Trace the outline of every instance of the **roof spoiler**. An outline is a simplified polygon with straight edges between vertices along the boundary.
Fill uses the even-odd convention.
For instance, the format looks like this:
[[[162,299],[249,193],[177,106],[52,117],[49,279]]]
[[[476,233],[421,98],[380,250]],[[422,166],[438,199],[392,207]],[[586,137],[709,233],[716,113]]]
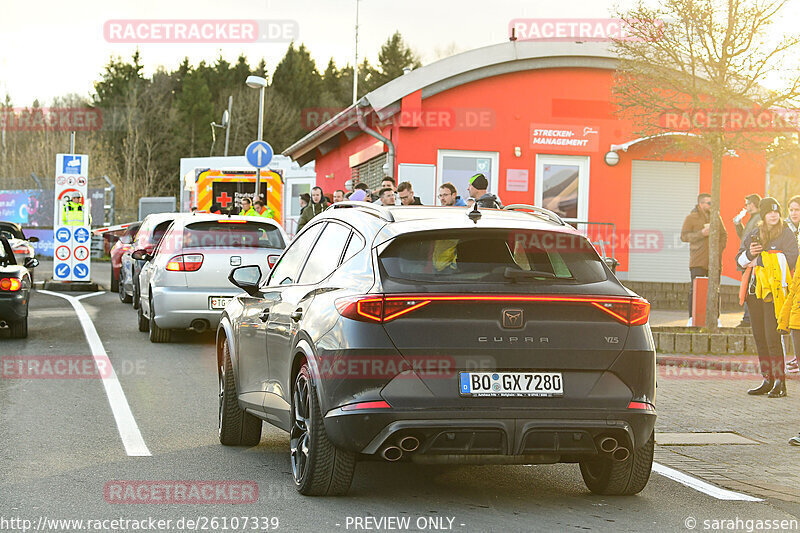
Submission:
[[[519,211],[526,212],[531,211],[534,213],[528,213],[537,216],[543,216],[547,218],[551,221],[563,226],[568,225],[562,218],[553,211],[537,206],[526,204],[511,204],[504,207],[503,210]]]

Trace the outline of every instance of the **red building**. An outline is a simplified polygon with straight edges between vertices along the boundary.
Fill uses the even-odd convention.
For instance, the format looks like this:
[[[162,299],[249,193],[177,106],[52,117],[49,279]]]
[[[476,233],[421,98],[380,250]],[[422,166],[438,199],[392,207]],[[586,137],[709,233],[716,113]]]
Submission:
[[[638,139],[633,124],[615,116],[612,101],[613,76],[617,61],[605,43],[555,43],[509,42],[455,55],[403,75],[363,97],[359,109],[353,105],[283,151],[302,164],[315,159],[318,185],[328,194],[355,176],[374,188],[385,173],[395,176],[397,182],[409,181],[424,204],[435,205],[438,186],[451,181],[465,198],[467,178],[481,171],[489,178],[490,191],[498,195],[504,204],[523,203],[547,207],[567,218],[590,223],[577,226],[588,231],[602,253],[619,259],[618,277],[638,281],[689,281],[688,245],[680,241],[681,223],[695,205],[697,193],[711,191],[711,154],[681,152],[670,148],[674,135]],[[723,159],[721,212],[729,236],[723,256],[723,280],[738,280],[733,257],[740,244],[731,219],[743,207],[746,194],[765,192],[765,161],[762,154],[737,153]],[[374,129],[385,141],[363,131]],[[359,127],[358,112],[364,117]]]

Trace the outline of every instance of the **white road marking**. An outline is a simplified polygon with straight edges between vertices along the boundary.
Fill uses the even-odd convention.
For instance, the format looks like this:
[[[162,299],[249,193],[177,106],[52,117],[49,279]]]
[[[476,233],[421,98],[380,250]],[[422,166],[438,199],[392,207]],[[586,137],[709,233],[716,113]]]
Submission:
[[[721,488],[684,473],[669,467],[654,462],[652,466],[652,471],[700,492],[704,493],[720,500],[759,502],[765,500],[758,498]]]
[[[89,293],[78,297],[44,290],[40,290],[37,292],[66,299],[75,310],[87,339],[92,354],[99,371],[102,365],[105,369],[101,374],[103,384],[119,433],[128,456],[151,456],[138,427],[116,373],[112,366],[94,325],[92,321],[80,300],[101,294],[104,292]]]

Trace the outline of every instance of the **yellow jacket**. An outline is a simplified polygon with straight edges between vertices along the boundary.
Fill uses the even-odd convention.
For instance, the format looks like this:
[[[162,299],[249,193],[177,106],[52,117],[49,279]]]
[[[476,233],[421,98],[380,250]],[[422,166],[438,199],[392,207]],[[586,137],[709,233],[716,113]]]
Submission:
[[[800,258],[798,258],[793,277],[789,287],[789,292],[778,316],[778,330],[787,331],[791,329],[800,329],[800,294],[800,274],[798,270],[800,267]]]
[[[761,260],[764,266],[755,266],[754,273],[757,281],[756,290],[756,297],[767,302],[774,302],[774,307],[777,319],[780,315],[784,302],[788,298],[790,274],[785,255],[781,252],[777,253],[761,252]]]

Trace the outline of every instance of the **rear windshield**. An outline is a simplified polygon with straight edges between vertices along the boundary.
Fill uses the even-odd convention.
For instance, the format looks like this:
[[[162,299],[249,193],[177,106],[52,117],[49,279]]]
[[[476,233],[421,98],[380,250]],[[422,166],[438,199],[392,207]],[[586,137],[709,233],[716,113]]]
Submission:
[[[589,242],[583,236],[542,231],[509,229],[505,230],[478,230],[404,236],[395,240],[379,257],[384,276],[400,280],[442,283],[465,282],[500,283],[540,283],[544,282],[579,283],[592,283],[607,280],[606,271],[599,257]]]
[[[184,228],[183,243],[184,248],[265,248],[282,249],[286,247],[279,229],[270,224],[247,221],[240,223],[215,220],[190,224]]]

